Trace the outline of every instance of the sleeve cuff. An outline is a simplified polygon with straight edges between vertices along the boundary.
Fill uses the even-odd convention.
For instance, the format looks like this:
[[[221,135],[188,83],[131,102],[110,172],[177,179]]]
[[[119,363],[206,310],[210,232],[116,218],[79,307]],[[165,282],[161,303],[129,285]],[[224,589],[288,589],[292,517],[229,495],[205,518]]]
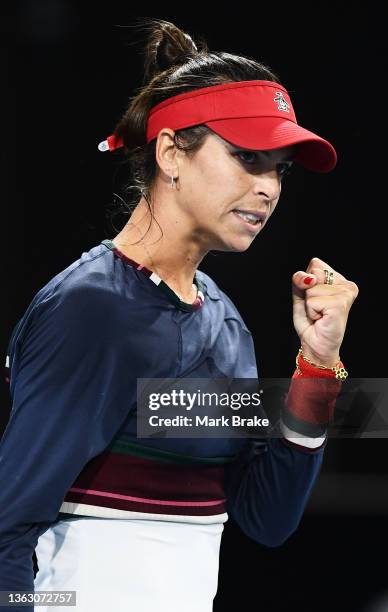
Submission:
[[[280,419],[280,423],[279,423],[281,432],[286,440],[298,446],[305,448],[313,449],[317,449],[323,446],[327,439],[327,431],[323,436],[317,437],[309,437],[303,434],[294,431],[290,429]]]

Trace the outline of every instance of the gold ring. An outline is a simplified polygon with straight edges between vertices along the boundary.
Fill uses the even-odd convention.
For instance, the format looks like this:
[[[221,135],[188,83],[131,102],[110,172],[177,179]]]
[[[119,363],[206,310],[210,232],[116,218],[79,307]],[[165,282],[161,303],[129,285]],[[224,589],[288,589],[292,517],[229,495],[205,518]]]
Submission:
[[[326,269],[324,269],[325,275],[324,285],[325,284],[327,284],[332,285],[334,281],[334,272]]]

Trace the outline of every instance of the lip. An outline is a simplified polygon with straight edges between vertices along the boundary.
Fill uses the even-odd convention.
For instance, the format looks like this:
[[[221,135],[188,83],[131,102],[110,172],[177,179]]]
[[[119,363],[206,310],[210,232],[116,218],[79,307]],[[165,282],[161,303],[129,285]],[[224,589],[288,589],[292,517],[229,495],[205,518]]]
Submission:
[[[236,210],[232,210],[234,211],[231,211],[240,222],[244,224],[246,228],[250,230],[251,232],[256,233],[262,229],[264,221],[261,218],[256,225],[253,224],[248,221],[246,221],[241,217],[237,214]],[[245,211],[240,211],[243,212],[247,212]]]
[[[267,217],[267,213],[263,211],[248,209],[233,209],[232,212],[236,212],[237,211],[254,215],[263,223]]]

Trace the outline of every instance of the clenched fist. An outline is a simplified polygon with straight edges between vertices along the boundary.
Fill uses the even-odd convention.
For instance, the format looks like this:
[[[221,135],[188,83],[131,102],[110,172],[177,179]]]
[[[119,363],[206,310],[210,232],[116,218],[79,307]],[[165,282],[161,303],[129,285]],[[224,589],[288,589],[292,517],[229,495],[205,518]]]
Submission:
[[[314,257],[310,261],[306,271],[297,271],[292,277],[293,313],[293,320],[296,331],[300,339],[302,349],[307,358],[317,363],[331,367],[337,364],[340,358],[339,351],[345,332],[349,311],[359,292],[357,285],[353,282],[348,280],[321,259]],[[333,273],[333,284],[325,284],[325,269]],[[309,278],[313,279],[306,283]]]

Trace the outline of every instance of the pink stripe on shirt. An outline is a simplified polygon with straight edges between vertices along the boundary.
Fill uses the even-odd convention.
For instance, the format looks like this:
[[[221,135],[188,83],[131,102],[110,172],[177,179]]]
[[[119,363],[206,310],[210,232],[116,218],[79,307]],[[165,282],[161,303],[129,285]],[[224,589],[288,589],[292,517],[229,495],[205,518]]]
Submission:
[[[223,499],[199,502],[169,501],[150,499],[136,497],[119,494],[105,492],[87,489],[77,488],[70,488],[69,491],[74,492],[100,496],[127,500],[137,502],[170,506],[209,506],[218,505],[226,500],[226,498]]]

